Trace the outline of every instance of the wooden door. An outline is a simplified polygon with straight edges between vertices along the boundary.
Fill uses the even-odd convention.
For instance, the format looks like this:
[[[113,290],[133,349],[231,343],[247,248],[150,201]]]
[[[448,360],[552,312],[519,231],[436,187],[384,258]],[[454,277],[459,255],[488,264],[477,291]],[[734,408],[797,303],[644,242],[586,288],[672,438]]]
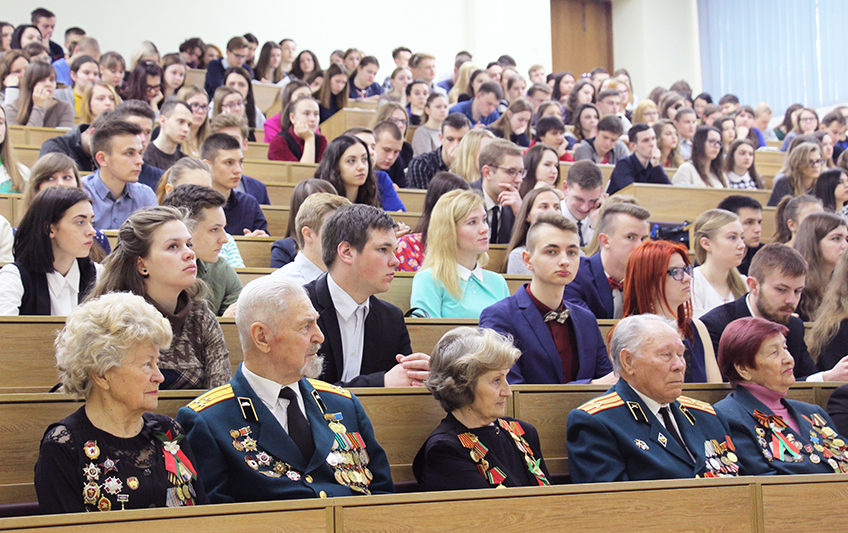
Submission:
[[[552,46],[553,72],[570,71],[579,79],[580,75],[598,66],[603,66],[612,72],[613,62],[612,18],[612,2],[593,0],[551,0]]]

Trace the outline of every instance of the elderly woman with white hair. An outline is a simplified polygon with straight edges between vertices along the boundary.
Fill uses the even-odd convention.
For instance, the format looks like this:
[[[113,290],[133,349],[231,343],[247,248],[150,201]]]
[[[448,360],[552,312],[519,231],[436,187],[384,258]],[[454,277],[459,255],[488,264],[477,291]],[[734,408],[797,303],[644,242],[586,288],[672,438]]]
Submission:
[[[452,490],[499,487],[538,486],[549,485],[549,475],[542,455],[537,430],[528,423],[504,416],[507,402],[512,394],[506,376],[521,354],[509,339],[490,329],[460,327],[447,332],[438,343],[430,358],[430,376],[424,383],[448,414],[430,436],[414,459],[413,470],[421,490]]]
[[[168,347],[172,337],[170,323],[142,297],[126,293],[112,293],[90,301],[74,309],[68,316],[66,325],[56,340],[56,353],[62,388],[65,393],[85,399],[85,404],[71,415],[49,426],[44,434],[35,471],[35,486],[41,512],[47,514],[203,504],[209,501],[194,468],[194,455],[184,439],[183,429],[168,416],[148,412],[157,408],[159,387],[163,377],[157,366],[160,349]]]

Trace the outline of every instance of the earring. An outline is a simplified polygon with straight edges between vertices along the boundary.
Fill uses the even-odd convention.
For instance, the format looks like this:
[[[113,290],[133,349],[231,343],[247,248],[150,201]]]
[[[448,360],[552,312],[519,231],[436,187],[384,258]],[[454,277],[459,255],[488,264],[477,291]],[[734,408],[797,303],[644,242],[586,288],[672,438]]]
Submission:
[[[143,269],[142,272],[142,277],[146,279],[150,277],[149,276],[147,269]]]

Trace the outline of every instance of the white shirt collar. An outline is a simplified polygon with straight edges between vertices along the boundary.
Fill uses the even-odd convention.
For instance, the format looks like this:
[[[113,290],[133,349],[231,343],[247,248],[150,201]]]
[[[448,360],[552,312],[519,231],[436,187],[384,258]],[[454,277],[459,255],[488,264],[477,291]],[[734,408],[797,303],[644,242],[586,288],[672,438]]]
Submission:
[[[661,404],[643,394],[631,386],[636,394],[641,398],[648,408],[654,415],[659,421],[660,416],[659,414],[660,408],[668,406],[670,404]]]
[[[755,307],[752,306],[750,300],[751,295],[750,292],[746,295],[746,299],[745,299],[748,310],[752,317],[760,317],[759,313],[756,312]]]
[[[301,252],[298,252],[294,258],[294,262],[299,270],[304,274],[304,277],[308,279],[307,283],[319,277],[324,271],[314,263]]]
[[[287,386],[291,387],[299,397],[301,395],[297,381],[291,384],[283,385],[276,382],[253,373],[246,365],[242,365],[242,371],[249,385],[260,399],[270,408],[276,405],[279,398],[280,391]]]
[[[80,272],[78,262],[75,258],[67,274],[63,276],[62,274],[55,270],[46,276],[49,290],[51,295],[59,295],[66,287],[70,288],[72,294],[78,294],[79,290]]]
[[[353,314],[359,306],[351,296],[335,282],[332,276],[328,273],[328,288],[336,311],[344,320],[348,320]],[[366,310],[366,317],[370,308],[370,297],[362,304]]]
[[[483,270],[479,263],[477,263],[474,269],[470,270],[462,265],[457,264],[458,269],[458,273],[460,277],[463,281],[468,281],[472,275],[482,282],[483,280]]]
[[[485,188],[483,188],[483,195],[485,204],[485,208],[487,212],[487,213],[492,211],[490,210],[496,205],[498,205],[491,198],[485,190]]]

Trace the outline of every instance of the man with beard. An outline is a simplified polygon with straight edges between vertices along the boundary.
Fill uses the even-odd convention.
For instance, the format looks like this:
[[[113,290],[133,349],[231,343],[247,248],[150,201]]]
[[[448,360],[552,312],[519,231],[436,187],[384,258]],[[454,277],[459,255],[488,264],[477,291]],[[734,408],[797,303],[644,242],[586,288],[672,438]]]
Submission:
[[[359,400],[347,390],[310,378],[321,373],[323,361],[317,354],[324,337],[317,323],[318,316],[303,288],[285,276],[266,276],[253,281],[244,288],[237,302],[236,323],[245,359],[229,384],[207,391],[178,412],[178,418],[192,447],[196,446],[195,465],[212,503],[216,503],[345,496],[393,492],[393,486],[387,456],[375,439],[372,426]]]
[[[809,381],[848,381],[848,355],[830,370],[816,373],[816,367],[807,349],[804,339],[804,324],[798,316],[793,314],[802,294],[805,283],[807,265],[801,254],[792,248],[783,244],[771,244],[763,247],[752,259],[747,280],[749,293],[734,301],[715,308],[700,318],[709,331],[714,348],[717,353],[721,336],[726,326],[735,319],[752,316],[761,317],[788,327],[789,332],[786,336],[787,349],[795,360],[794,373],[797,379]]]

